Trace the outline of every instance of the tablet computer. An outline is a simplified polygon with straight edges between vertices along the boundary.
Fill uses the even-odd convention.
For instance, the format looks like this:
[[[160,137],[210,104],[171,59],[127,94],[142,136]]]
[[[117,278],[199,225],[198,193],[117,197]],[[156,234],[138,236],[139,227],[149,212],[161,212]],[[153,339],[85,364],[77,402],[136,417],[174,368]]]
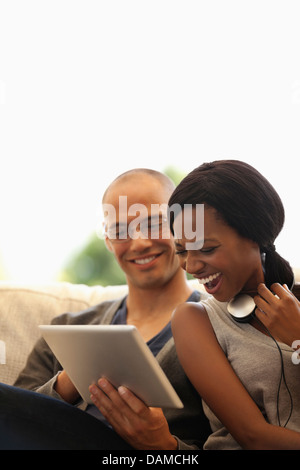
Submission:
[[[130,325],[40,325],[39,327],[44,338],[82,397],[87,403],[91,404],[89,386],[100,378],[105,377],[116,387],[122,385],[128,388],[149,406],[168,408],[182,408],[183,404],[149,348],[136,328]]]

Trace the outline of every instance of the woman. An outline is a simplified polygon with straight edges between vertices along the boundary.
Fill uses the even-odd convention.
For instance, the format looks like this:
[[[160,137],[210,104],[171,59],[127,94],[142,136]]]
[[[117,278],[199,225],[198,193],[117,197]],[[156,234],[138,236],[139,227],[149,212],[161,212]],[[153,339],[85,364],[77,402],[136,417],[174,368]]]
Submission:
[[[211,297],[202,303],[181,305],[174,312],[172,326],[178,355],[187,375],[203,399],[206,413],[210,421],[213,432],[205,444],[204,449],[300,449],[300,366],[291,360],[295,351],[291,346],[299,343],[300,337],[300,303],[290,290],[293,284],[293,273],[289,264],[276,251],[274,242],[284,223],[284,210],[280,198],[269,182],[257,171],[246,163],[234,160],[225,160],[202,165],[190,173],[177,187],[170,198],[169,205],[171,209],[180,206],[184,213],[188,205],[193,206],[195,228],[197,204],[204,204],[204,242],[201,248],[189,248],[195,246],[185,235],[185,230],[178,230],[177,216],[170,210],[170,222],[174,233],[177,252],[183,268],[201,282]],[[237,321],[234,305],[238,294],[246,294],[243,300],[253,305],[247,313],[247,322]]]

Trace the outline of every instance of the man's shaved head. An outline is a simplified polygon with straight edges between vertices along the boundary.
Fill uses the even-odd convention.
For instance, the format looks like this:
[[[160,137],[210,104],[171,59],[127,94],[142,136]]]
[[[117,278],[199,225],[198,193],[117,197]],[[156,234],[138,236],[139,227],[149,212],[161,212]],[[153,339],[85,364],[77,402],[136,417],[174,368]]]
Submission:
[[[115,189],[116,185],[119,183],[125,183],[131,180],[131,179],[135,179],[138,175],[146,175],[153,178],[155,181],[160,183],[162,187],[164,187],[167,192],[171,195],[175,188],[175,185],[171,179],[166,175],[162,173],[155,170],[144,168],[136,168],[125,172],[120,175],[109,185],[104,194],[102,199],[102,203],[105,203],[107,196],[111,189]]]

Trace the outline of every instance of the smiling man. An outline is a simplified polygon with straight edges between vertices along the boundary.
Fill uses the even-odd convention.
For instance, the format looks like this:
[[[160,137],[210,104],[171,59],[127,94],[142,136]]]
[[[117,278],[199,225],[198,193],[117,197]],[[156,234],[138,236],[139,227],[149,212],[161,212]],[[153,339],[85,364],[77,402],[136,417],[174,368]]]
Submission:
[[[120,175],[105,191],[102,202],[105,216],[105,240],[107,247],[115,257],[126,276],[129,294],[123,299],[108,301],[75,315],[64,314],[54,319],[54,323],[65,324],[128,324],[136,326],[163,369],[184,404],[184,409],[164,410],[157,408],[149,408],[128,390],[121,387],[118,391],[102,378],[90,390],[94,405],[78,404],[79,395],[69,378],[43,340],[39,341],[29,357],[27,365],[16,382],[18,387],[36,391],[81,407],[93,421],[77,431],[91,437],[90,443],[96,440],[95,449],[160,449],[164,450],[181,449],[200,449],[210,431],[202,407],[201,399],[184,374],[177,357],[170,324],[172,312],[178,304],[188,301],[199,301],[199,291],[192,291],[180,266],[166,218],[167,203],[174,187],[170,179],[161,173],[146,169],[135,169]],[[72,434],[77,432],[76,414],[72,419]],[[59,433],[59,422],[63,417],[61,410],[56,422],[56,429]]]

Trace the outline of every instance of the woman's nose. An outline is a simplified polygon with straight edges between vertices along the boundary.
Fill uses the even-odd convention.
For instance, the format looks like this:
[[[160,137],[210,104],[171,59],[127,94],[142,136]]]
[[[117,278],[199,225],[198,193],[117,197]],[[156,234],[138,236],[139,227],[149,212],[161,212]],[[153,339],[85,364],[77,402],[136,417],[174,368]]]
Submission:
[[[185,262],[185,266],[184,268],[188,273],[193,275],[194,274],[201,272],[204,268],[205,264],[201,259],[198,253],[200,253],[199,252],[191,250],[192,251],[188,251]]]

